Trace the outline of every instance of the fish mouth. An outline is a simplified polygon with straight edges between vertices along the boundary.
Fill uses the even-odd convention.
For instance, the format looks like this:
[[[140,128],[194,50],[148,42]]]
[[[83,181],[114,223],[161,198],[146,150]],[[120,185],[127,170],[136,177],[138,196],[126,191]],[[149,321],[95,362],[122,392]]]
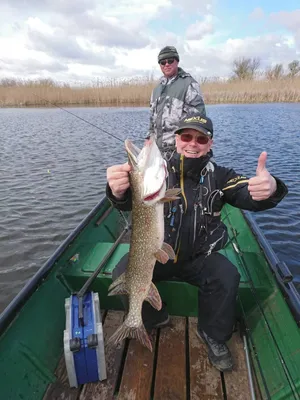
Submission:
[[[128,155],[128,159],[129,165],[131,165],[133,167],[137,167],[138,165],[138,155],[140,154],[141,150],[136,146],[128,139],[126,139],[125,142],[125,148]]]
[[[140,190],[141,200],[145,205],[151,205],[157,202],[159,199],[164,197],[166,183],[167,171],[166,163],[163,159],[154,139],[151,139],[145,143],[142,149],[140,149],[132,143],[130,139],[125,139],[125,147],[128,157],[128,162],[134,171],[138,172],[140,176],[141,184]]]

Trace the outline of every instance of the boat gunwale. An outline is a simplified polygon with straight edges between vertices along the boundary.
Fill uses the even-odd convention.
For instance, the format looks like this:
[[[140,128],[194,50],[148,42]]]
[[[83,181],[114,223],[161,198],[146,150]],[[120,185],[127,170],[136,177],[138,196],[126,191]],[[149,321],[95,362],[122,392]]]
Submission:
[[[284,282],[281,277],[278,270],[277,266],[281,262],[266,237],[249,211],[241,210],[244,217],[246,221],[262,251],[265,257],[276,282],[281,291],[288,306],[292,314],[297,325],[300,326],[300,293],[298,292],[293,280],[289,282]]]

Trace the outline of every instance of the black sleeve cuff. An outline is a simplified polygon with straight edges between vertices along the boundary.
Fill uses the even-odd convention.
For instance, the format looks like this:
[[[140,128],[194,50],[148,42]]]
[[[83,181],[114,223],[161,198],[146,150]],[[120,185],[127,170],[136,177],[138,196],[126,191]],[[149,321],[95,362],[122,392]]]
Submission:
[[[125,193],[123,199],[118,199],[113,195],[110,187],[107,182],[106,189],[106,195],[109,200],[112,204],[113,206],[123,211],[130,211],[132,206],[131,205],[131,191],[129,188]]]
[[[284,182],[282,181],[278,178],[274,176],[273,177],[275,178],[277,186],[277,188],[275,192],[268,200],[274,201],[275,203],[279,203],[288,193],[288,189]]]

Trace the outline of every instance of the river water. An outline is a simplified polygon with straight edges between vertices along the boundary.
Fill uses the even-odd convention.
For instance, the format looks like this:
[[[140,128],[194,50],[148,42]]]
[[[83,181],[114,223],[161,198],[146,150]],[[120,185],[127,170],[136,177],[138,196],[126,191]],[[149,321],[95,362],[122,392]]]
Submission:
[[[37,271],[61,243],[103,196],[106,182],[106,168],[115,163],[125,162],[126,158],[123,144],[105,133],[70,114],[57,108],[33,109],[0,109],[0,224],[0,312],[24,285],[29,278]],[[289,188],[289,194],[279,206],[274,209],[253,215],[281,261],[285,261],[300,282],[300,191],[299,187],[300,165],[298,158],[300,151],[300,104],[258,104],[254,105],[207,105],[207,112],[214,122],[214,156],[218,164],[233,168],[237,171],[251,176],[255,175],[258,156],[265,149],[268,153],[267,166],[271,173],[284,180]],[[68,108],[67,110],[124,140],[128,136],[138,144],[142,143],[148,129],[149,108]]]

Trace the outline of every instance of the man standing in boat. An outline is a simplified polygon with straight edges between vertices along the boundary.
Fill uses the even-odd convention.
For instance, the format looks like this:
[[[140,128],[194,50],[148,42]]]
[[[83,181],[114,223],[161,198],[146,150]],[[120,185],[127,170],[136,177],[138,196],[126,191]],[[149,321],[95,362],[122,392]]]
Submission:
[[[217,165],[212,159],[213,125],[209,118],[200,114],[194,114],[181,120],[175,132],[177,153],[168,161],[168,188],[181,188],[180,198],[165,204],[165,242],[172,246],[176,255],[176,260],[170,260],[164,265],[156,261],[153,274],[153,283],[174,278],[198,286],[198,320],[197,335],[207,344],[209,361],[220,371],[232,370],[233,364],[232,357],[226,343],[231,338],[236,316],[236,301],[240,278],[237,268],[223,255],[217,252],[225,247],[228,239],[227,228],[221,220],[221,207],[226,203],[238,208],[253,211],[261,211],[273,208],[288,194],[287,186],[279,179],[271,175],[266,167],[267,153],[263,152],[259,155],[255,176],[249,179],[231,169]],[[107,195],[114,206],[121,210],[127,211],[132,208],[129,176],[130,166],[126,163],[107,168]],[[145,328],[149,330],[167,325],[169,320],[166,304],[157,312],[148,302],[144,302],[142,313]],[[125,271],[128,259],[127,254],[120,261],[113,272],[113,280]]]
[[[165,158],[170,158],[175,149],[175,137],[174,132],[180,120],[188,114],[199,113],[206,115],[205,107],[199,83],[188,73],[178,66],[180,58],[176,48],[172,46],[167,46],[162,48],[158,55],[158,61],[163,75],[158,85],[154,89],[151,96],[150,107],[150,120],[149,137],[154,135],[158,146]]]

